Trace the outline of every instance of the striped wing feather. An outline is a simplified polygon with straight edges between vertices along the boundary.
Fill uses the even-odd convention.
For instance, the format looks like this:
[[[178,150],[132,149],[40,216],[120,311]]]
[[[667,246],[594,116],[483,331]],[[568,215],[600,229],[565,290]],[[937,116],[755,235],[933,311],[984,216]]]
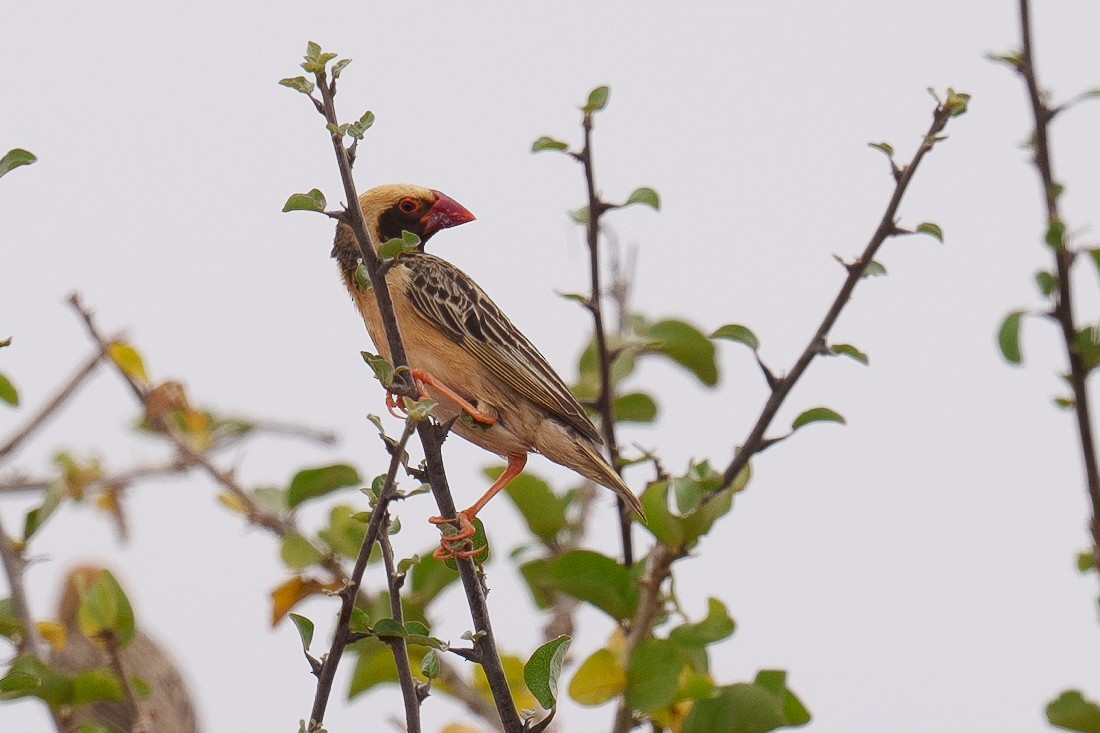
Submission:
[[[464,273],[443,259],[424,253],[414,253],[401,258],[395,265],[408,267],[413,277],[407,295],[417,311],[441,331],[472,354],[495,376],[524,397],[597,443],[602,441],[595,427],[567,387],[542,355],[480,288]]]

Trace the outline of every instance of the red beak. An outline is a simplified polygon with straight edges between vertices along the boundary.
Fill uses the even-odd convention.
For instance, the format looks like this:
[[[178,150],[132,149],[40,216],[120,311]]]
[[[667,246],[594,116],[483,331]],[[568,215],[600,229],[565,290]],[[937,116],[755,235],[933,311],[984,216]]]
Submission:
[[[457,226],[475,220],[475,216],[464,207],[446,195],[436,190],[431,190],[437,199],[426,214],[420,220],[423,227],[424,235],[430,236],[442,229]]]

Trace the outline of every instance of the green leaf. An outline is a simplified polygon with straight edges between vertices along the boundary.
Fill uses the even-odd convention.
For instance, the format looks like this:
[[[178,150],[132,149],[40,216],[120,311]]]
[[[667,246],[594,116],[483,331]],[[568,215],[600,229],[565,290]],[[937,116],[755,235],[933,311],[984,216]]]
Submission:
[[[0,339],[0,349],[11,345],[12,341],[12,337],[9,337],[5,339]]]
[[[297,630],[301,640],[303,651],[308,653],[314,633],[314,624],[310,619],[298,614],[290,613],[289,617],[294,624]]]
[[[421,245],[421,240],[416,234],[406,231],[402,231],[401,237],[388,240],[378,246],[378,256],[382,259],[393,259],[405,254],[411,253],[417,251]]]
[[[358,260],[354,274],[354,278],[357,286],[366,291],[370,291],[373,287],[368,270],[362,261],[363,260]],[[368,352],[360,352],[365,355]]]
[[[1022,318],[1026,311],[1017,310],[1009,313],[1003,321],[998,333],[998,344],[1005,360],[1011,364],[1018,365],[1022,363],[1022,355],[1020,345],[1020,334]]]
[[[326,199],[323,193],[318,189],[314,188],[307,193],[295,193],[288,198],[282,209],[283,213],[298,210],[305,211],[324,212],[327,205]]]
[[[1074,346],[1076,351],[1081,357],[1086,370],[1090,371],[1100,365],[1100,327],[1094,325],[1082,327],[1077,333]]]
[[[422,560],[412,569],[411,576],[410,591],[406,598],[408,605],[425,610],[435,598],[444,590],[458,580],[459,576],[447,567],[444,562],[433,557],[430,550],[423,554]]]
[[[1096,568],[1093,552],[1080,552],[1077,556],[1077,568],[1080,573],[1085,574],[1094,571]]]
[[[362,357],[372,370],[376,378],[384,387],[388,388],[393,384],[396,371],[392,364],[382,357],[363,350],[361,353]]]
[[[715,346],[706,336],[692,325],[680,320],[666,319],[655,323],[642,325],[638,332],[639,336],[650,341],[646,348],[646,353],[662,354],[685,368],[698,378],[705,386],[715,386],[718,381],[718,372]]]
[[[429,398],[424,398],[417,400],[413,400],[407,396],[402,398],[408,418],[415,422],[421,422],[429,418],[433,409],[438,406],[438,402]]]
[[[1074,690],[1068,690],[1061,693],[1058,698],[1047,705],[1046,710],[1047,719],[1051,724],[1064,729],[1086,733],[1100,733],[1100,706],[1090,700],[1086,699],[1080,691]]]
[[[887,274],[886,268],[881,263],[872,260],[872,261],[868,263],[860,277],[866,278],[871,277],[883,276]]]
[[[80,673],[72,678],[72,693],[71,704],[75,706],[101,702],[110,702],[121,701],[125,699],[125,693],[122,685],[116,675],[110,670],[106,668],[97,668]]]
[[[363,139],[367,130],[375,123],[375,115],[370,111],[366,111],[357,122],[349,124],[344,133],[358,140]]]
[[[1017,70],[1022,66],[1022,59],[1020,54],[1004,54],[986,53],[984,56],[987,60],[1005,64]]]
[[[523,517],[531,532],[546,543],[552,543],[566,524],[566,502],[556,494],[545,480],[533,474],[525,472],[513,479],[504,490]],[[504,471],[504,467],[492,467],[484,470],[484,474],[494,482]]]
[[[280,79],[279,84],[304,94],[311,95],[315,88],[315,84],[302,76]]]
[[[359,654],[353,673],[348,695],[350,699],[379,685],[398,682],[398,675],[392,652],[387,644],[372,637],[354,644],[352,648]]]
[[[647,187],[639,187],[632,192],[623,205],[628,206],[634,204],[644,204],[656,210],[660,210],[660,199],[658,194],[654,189]]]
[[[547,150],[560,151],[564,151],[568,150],[569,144],[547,136],[540,136],[532,145],[531,152],[535,153]]]
[[[366,524],[356,517],[356,513],[351,507],[344,505],[338,505],[331,508],[329,515],[330,523],[328,528],[323,529],[318,532],[319,538],[331,548],[333,552],[348,558],[357,558],[366,534]]]
[[[792,424],[792,430],[796,430],[808,424],[815,422],[836,422],[842,424],[846,423],[845,419],[838,413],[827,407],[817,407],[805,411],[795,418]]]
[[[305,537],[297,533],[289,533],[283,539],[280,550],[281,559],[292,570],[299,571],[320,561],[323,555],[321,551],[317,548]]]
[[[590,219],[590,214],[588,205],[568,213],[571,220],[578,224],[587,225]]]
[[[1066,230],[1065,223],[1057,219],[1053,219],[1048,222],[1048,227],[1044,239],[1047,246],[1054,250],[1062,250],[1065,246]]]
[[[637,607],[639,593],[637,585],[631,571],[613,559],[590,550],[575,550],[550,560],[547,569],[546,582],[550,588],[586,602],[603,611],[617,621],[632,617]]]
[[[293,508],[308,500],[320,497],[341,489],[362,483],[362,479],[355,468],[346,464],[334,464],[300,471],[292,478],[287,494],[287,506]]]
[[[1046,271],[1038,271],[1035,276],[1036,283],[1040,291],[1044,297],[1050,297],[1058,288],[1058,282],[1057,278],[1052,272]]]
[[[669,640],[680,646],[700,647],[715,643],[731,636],[735,629],[735,622],[729,615],[725,606],[719,599],[711,597],[708,601],[708,615],[704,620],[696,623],[685,623],[673,629],[669,634]]]
[[[553,606],[553,584],[550,578],[550,560],[543,557],[524,563],[519,567],[520,573],[525,581],[532,596],[532,600],[539,609],[545,610]]]
[[[701,700],[695,703],[684,724],[683,733],[767,733],[778,728],[802,725],[810,721],[810,715],[796,696],[785,687],[785,673],[761,671],[755,683],[737,683],[718,688],[718,695],[708,700]]]
[[[24,522],[23,543],[27,542],[43,525],[59,506],[66,493],[67,482],[63,479],[52,483],[48,486],[41,505],[27,512]]]
[[[945,106],[952,117],[957,117],[966,113],[971,96],[969,93],[957,92],[953,88],[948,88],[947,93],[947,98],[945,102]]]
[[[369,633],[371,623],[369,614],[362,608],[358,606],[353,606],[349,622],[349,630],[355,633]]]
[[[856,347],[849,344],[835,344],[830,347],[830,351],[836,355],[845,355],[865,365],[869,365],[869,359],[867,355]]]
[[[0,599],[0,635],[13,641],[24,632],[23,625],[14,609],[14,604],[11,598]]]
[[[77,613],[77,619],[81,632],[90,639],[97,639],[109,634],[114,636],[120,647],[125,648],[135,636],[134,615],[127,597],[110,571],[101,569],[92,586],[83,590],[78,587],[81,597]]]
[[[626,700],[629,706],[633,709],[648,713],[668,706],[675,699],[684,660],[676,645],[665,639],[649,638],[641,641],[635,648],[627,674]]]
[[[334,64],[331,70],[332,79],[338,79],[342,71],[347,65],[351,63],[352,59],[348,58],[349,59],[343,59]]]
[[[618,396],[615,400],[612,409],[614,419],[619,422],[651,423],[655,421],[658,413],[658,406],[651,396],[642,392],[633,392]]]
[[[2,373],[0,373],[0,400],[11,406],[15,407],[19,405],[19,395],[17,390],[10,380]]]
[[[608,86],[601,86],[592,90],[588,97],[588,101],[581,110],[586,113],[591,113],[599,111],[605,108],[609,99],[610,90]]]
[[[426,653],[421,663],[421,672],[424,677],[430,680],[436,679],[440,673],[440,661],[438,653],[435,649],[429,649]]]
[[[71,680],[55,672],[44,662],[33,656],[23,656],[16,659],[11,665],[6,675],[0,678],[0,692],[3,698],[35,697],[54,707],[69,703],[72,697],[72,685]]]
[[[894,150],[891,145],[885,142],[878,142],[876,143],[868,143],[869,146],[873,148],[882,152],[889,157],[892,157],[894,154]]]
[[[580,705],[593,706],[600,705],[618,697],[625,691],[627,682],[626,670],[621,666],[612,652],[605,648],[597,651],[585,660],[574,675],[569,686],[569,696]]]
[[[408,634],[404,626],[393,618],[384,618],[375,622],[372,629],[373,633],[379,638],[392,637],[406,638]]]
[[[755,351],[759,349],[759,340],[749,328],[739,324],[727,324],[722,326],[710,334],[709,338],[728,340],[741,343]]]
[[[19,148],[15,148],[8,151],[0,160],[0,178],[12,170],[18,167],[31,164],[37,161],[37,157],[32,153],[26,150]]]
[[[311,73],[324,73],[326,64],[337,56],[335,53],[324,53],[319,45],[310,41],[307,45],[307,50],[302,68]]]
[[[926,234],[938,240],[942,245],[943,241],[943,235],[942,228],[937,224],[929,222],[920,223],[916,228],[915,232]]]
[[[700,538],[708,533],[717,519],[729,512],[732,506],[734,493],[739,489],[736,482],[733,488],[720,491],[719,495],[703,504],[702,499],[717,490],[721,483],[721,475],[714,471],[705,463],[694,466],[683,476],[651,483],[642,494],[641,500],[648,518],[644,528],[662,542],[674,548],[686,550],[693,548]],[[678,503],[692,508],[683,514],[675,514],[669,509],[668,494],[672,484],[676,484]]]
[[[572,639],[566,635],[561,635],[537,648],[524,666],[524,679],[528,689],[544,709],[551,710],[556,706],[558,691],[558,683],[564,658]]]

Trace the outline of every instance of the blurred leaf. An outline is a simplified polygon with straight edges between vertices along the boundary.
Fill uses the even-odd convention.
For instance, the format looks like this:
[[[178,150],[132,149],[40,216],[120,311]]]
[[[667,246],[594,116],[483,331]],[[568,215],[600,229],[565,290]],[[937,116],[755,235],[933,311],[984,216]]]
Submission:
[[[15,407],[19,405],[19,395],[17,390],[13,384],[6,375],[0,372],[0,400],[11,406]]]
[[[43,525],[59,506],[66,490],[66,484],[62,481],[55,481],[48,486],[41,505],[28,511],[25,517],[24,523],[23,542],[27,542]]]
[[[1020,54],[1003,54],[987,53],[983,56],[988,60],[1005,64],[1012,67],[1014,69],[1018,69],[1021,67],[1022,61]]]
[[[428,679],[433,680],[440,676],[440,660],[437,650],[433,649],[429,649],[426,653],[421,663],[421,674]]]
[[[894,150],[891,145],[885,142],[878,142],[876,143],[868,143],[869,146],[873,148],[882,152],[889,157],[892,157],[894,154]]]
[[[1057,278],[1053,273],[1046,271],[1038,271],[1035,276],[1036,283],[1040,291],[1044,297],[1050,297],[1058,288],[1058,282]]]
[[[602,610],[616,620],[622,620],[632,616],[637,607],[639,590],[630,570],[611,558],[589,550],[575,550],[549,560],[546,581],[550,588],[588,603]]]
[[[348,695],[350,699],[379,685],[398,682],[398,675],[392,652],[388,645],[373,636],[354,644],[351,648],[359,655],[353,673]],[[410,661],[413,656],[410,652]]]
[[[715,643],[731,636],[735,629],[735,622],[729,615],[725,606],[718,598],[708,598],[708,615],[703,621],[683,624],[673,629],[669,634],[669,640],[680,646],[703,646]]]
[[[382,618],[375,622],[372,627],[373,633],[380,638],[391,637],[397,637],[404,638],[408,635],[406,630],[403,625],[394,619],[390,618]]]
[[[945,104],[952,117],[957,117],[966,113],[971,96],[970,94],[962,92],[956,92],[953,88],[948,88],[947,98]]]
[[[722,326],[710,334],[709,338],[714,339],[720,339],[734,341],[744,344],[755,351],[759,349],[759,341],[753,332],[745,326],[738,324],[727,324]]]
[[[715,346],[706,336],[693,326],[683,321],[674,319],[667,319],[650,324],[639,323],[638,335],[652,342],[647,347],[646,352],[663,354],[695,375],[704,385],[713,386],[717,384],[718,376]]]
[[[555,494],[548,483],[536,475],[525,472],[513,479],[504,490],[519,511],[532,533],[547,543],[553,542],[557,535],[566,524],[566,502]],[[493,482],[504,472],[504,467],[492,467],[484,469],[484,474]]]
[[[430,551],[423,553],[423,559],[411,570],[411,591],[406,597],[407,604],[424,609],[446,588],[457,581],[459,576],[453,571],[446,567],[444,562],[433,557]]]
[[[365,539],[366,533],[366,522],[356,517],[356,513],[351,507],[344,505],[338,505],[331,508],[329,514],[329,526],[318,531],[318,536],[325,543],[337,554],[353,559],[357,557]]]
[[[1046,708],[1046,717],[1051,724],[1060,728],[1083,733],[1100,733],[1100,706],[1090,700],[1086,699],[1080,691],[1074,690],[1068,690],[1061,693],[1058,698],[1048,704]]]
[[[309,652],[309,645],[313,643],[313,622],[309,620],[306,616],[302,616],[295,613],[291,613],[290,617],[298,631],[298,635],[301,639],[301,649],[304,652]]]
[[[86,670],[72,677],[72,691],[71,704],[75,706],[101,702],[108,702],[121,701],[125,699],[125,693],[122,685],[117,677],[110,669],[104,668]]]
[[[836,422],[842,424],[846,423],[845,419],[838,413],[831,409],[826,407],[816,407],[805,411],[798,415],[792,423],[792,430],[796,430],[808,424],[815,422]]]
[[[615,420],[619,422],[651,423],[655,421],[658,413],[658,407],[651,395],[641,392],[633,392],[618,396],[613,404],[612,413]]]
[[[836,355],[845,355],[865,365],[869,365],[869,360],[866,354],[853,345],[847,344],[835,344],[830,347],[830,351]]]
[[[589,206],[585,206],[583,207],[569,212],[569,216],[572,221],[578,224],[584,225],[588,224],[590,217]]]
[[[656,210],[660,210],[660,201],[658,193],[654,189],[647,187],[639,187],[633,191],[623,205],[624,206],[635,204],[644,204]]]
[[[707,462],[691,466],[685,475],[669,480],[656,481],[650,484],[643,493],[641,499],[649,521],[643,527],[661,542],[678,549],[690,549],[709,531],[717,519],[729,512],[733,502],[733,495],[747,483],[749,472],[747,468],[734,483],[733,487],[720,491],[716,497],[703,504],[703,499],[716,491],[722,481],[721,475],[711,469]],[[692,509],[683,514],[674,514],[669,507],[668,494],[672,484],[676,484],[678,502]]]
[[[880,263],[876,261],[870,261],[864,269],[861,277],[865,278],[872,277],[883,276],[887,274],[886,268]]]
[[[929,222],[920,223],[916,228],[915,232],[926,234],[936,239],[941,243],[943,243],[943,235],[942,228],[937,224]]]
[[[14,605],[11,598],[4,598],[0,600],[0,635],[14,641],[17,637],[22,635],[24,630],[23,625],[16,613],[14,609]]]
[[[320,497],[341,489],[360,484],[362,480],[356,469],[348,464],[333,464],[299,471],[293,478],[288,489],[286,497],[287,506],[293,508],[308,500]]]
[[[524,679],[524,661],[513,655],[501,655],[501,661],[507,682],[512,694],[514,704],[518,710],[532,710],[539,704],[532,694],[527,690]],[[488,699],[492,699],[488,683],[481,665],[475,665],[473,677],[474,687]]]
[[[1020,340],[1021,320],[1026,311],[1018,310],[1009,313],[1003,321],[998,333],[998,343],[1003,357],[1011,364],[1018,365],[1023,361],[1020,346]]]
[[[306,193],[295,193],[288,198],[281,212],[302,211],[324,212],[327,205],[326,199],[323,193],[318,189],[315,188]]]
[[[306,538],[300,534],[291,532],[282,539],[280,554],[282,561],[292,570],[299,571],[320,561],[324,554]]]
[[[558,694],[558,683],[564,658],[572,639],[566,635],[561,635],[537,648],[524,667],[524,679],[528,689],[543,708],[549,710],[555,707]]]
[[[609,99],[610,90],[608,86],[601,86],[592,90],[588,97],[588,101],[582,109],[583,112],[588,113],[596,112],[605,108]]]
[[[553,586],[549,576],[550,560],[543,557],[521,564],[519,569],[532,595],[532,600],[539,609],[545,610],[551,607],[553,603]]]
[[[104,569],[99,571],[94,582],[87,588],[78,588],[81,598],[77,613],[77,622],[82,633],[91,640],[96,641],[109,634],[114,637],[120,648],[125,648],[135,636],[134,615],[128,599],[111,572]]]
[[[251,509],[247,502],[241,497],[235,494],[230,493],[227,491],[222,491],[217,496],[217,501],[233,512],[245,515],[250,514]]]
[[[52,649],[60,651],[66,647],[68,640],[68,634],[67,627],[58,621],[46,620],[34,622],[39,635]],[[3,620],[0,618],[0,628],[3,628]]]
[[[1053,250],[1059,250],[1065,248],[1066,230],[1065,223],[1057,219],[1053,219],[1048,222],[1048,227],[1044,239],[1045,243]]]
[[[133,346],[123,342],[112,342],[106,347],[107,355],[127,377],[141,385],[148,385],[149,379],[141,355]]]
[[[44,662],[33,656],[21,656],[13,662],[4,676],[0,678],[0,699],[7,699],[25,697],[35,697],[56,708],[71,701],[72,697],[72,683],[68,678],[55,672]]]
[[[1075,349],[1082,359],[1086,370],[1090,371],[1100,365],[1100,328],[1094,325],[1081,328],[1077,333],[1075,341]]]
[[[767,733],[778,728],[802,725],[810,720],[810,715],[798,699],[785,686],[785,676],[780,683],[781,687],[777,689],[774,673],[760,672],[755,683],[737,683],[718,688],[718,695],[712,699],[699,701],[695,703],[685,722],[683,733]]]
[[[580,705],[593,706],[600,705],[618,697],[625,691],[627,682],[626,670],[621,666],[612,652],[607,649],[600,649],[584,661],[571,680],[569,687],[569,696]]]
[[[492,552],[488,536],[485,530],[483,522],[480,518],[474,518],[473,523],[475,530],[475,534],[466,541],[465,549],[472,550],[479,548],[484,548],[472,558],[478,563],[486,563],[492,556]],[[457,561],[453,558],[443,560],[447,567],[456,572],[458,569]],[[454,529],[451,525],[441,525],[443,533],[447,533],[449,528]]]
[[[532,145],[531,152],[535,153],[547,150],[562,151],[568,150],[568,144],[547,136],[540,136]]]
[[[1077,567],[1078,571],[1084,574],[1096,570],[1095,560],[1092,552],[1080,552],[1077,556]]]
[[[323,593],[327,588],[336,589],[336,584],[326,585],[315,579],[303,576],[295,576],[278,586],[271,592],[272,602],[272,627],[276,626],[299,602],[313,595]]]
[[[626,700],[629,706],[633,709],[648,713],[667,706],[675,699],[683,666],[683,660],[677,646],[666,639],[648,638],[642,640],[635,648],[627,674]]]

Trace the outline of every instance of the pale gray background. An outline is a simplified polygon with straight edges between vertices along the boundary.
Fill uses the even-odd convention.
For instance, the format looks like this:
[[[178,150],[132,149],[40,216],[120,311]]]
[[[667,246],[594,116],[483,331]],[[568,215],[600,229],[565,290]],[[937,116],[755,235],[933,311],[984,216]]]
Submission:
[[[275,83],[294,74],[307,39],[352,58],[338,101],[345,118],[371,108],[379,117],[361,151],[359,186],[404,179],[438,188],[469,207],[480,220],[437,237],[432,249],[470,272],[569,378],[589,320],[551,292],[585,288],[584,245],[564,212],[584,202],[580,168],[565,157],[527,152],[539,134],[579,140],[577,107],[596,84],[612,85],[611,105],[597,120],[599,183],[611,200],[647,184],[664,196],[661,213],[635,208],[609,220],[623,241],[639,247],[635,305],[652,316],[682,316],[709,330],[729,321],[749,324],[762,339],[762,356],[778,371],[790,365],[831,301],[843,274],[831,255],[856,255],[872,232],[892,187],[884,158],[865,143],[887,139],[907,159],[930,120],[929,86],[972,92],[972,112],[951,124],[949,141],[930,155],[901,211],[903,225],[933,220],[945,228],[945,246],[925,237],[891,241],[881,256],[890,276],[862,283],[834,335],[871,355],[870,369],[843,359],[815,363],[779,417],[780,428],[804,408],[826,403],[849,418],[848,427],[815,426],[756,460],[756,480],[691,560],[677,566],[685,609],[700,616],[708,594],[723,598],[740,625],[734,638],[713,650],[716,679],[730,683],[779,666],[814,714],[813,731],[1038,730],[1046,701],[1071,685],[1097,697],[1096,581],[1076,574],[1073,555],[1087,546],[1085,495],[1071,416],[1052,407],[1063,359],[1053,326],[1026,323],[1026,369],[1009,369],[995,352],[994,333],[1006,310],[1039,304],[1031,275],[1046,265],[1037,181],[1019,145],[1030,133],[1021,81],[982,55],[1018,45],[1014,2],[860,2],[842,3],[357,3],[8,3],[0,29],[4,79],[0,148],[26,147],[42,159],[0,180],[0,337],[15,336],[0,361],[26,399],[20,412],[0,408],[0,436],[10,431],[91,349],[63,298],[78,288],[108,330],[127,329],[157,378],[182,378],[198,402],[229,411],[331,427],[344,437],[332,451],[270,438],[226,457],[249,483],[283,483],[301,466],[342,459],[381,472],[383,454],[364,415],[382,411],[382,394],[358,356],[369,342],[328,258],[332,224],[319,216],[278,212],[289,193],[317,187],[342,200],[327,137],[307,100]],[[308,711],[314,688],[290,624],[268,630],[268,591],[285,577],[274,541],[219,506],[209,480],[196,478],[141,486],[129,498],[134,540],[123,547],[91,509],[68,507],[35,539],[29,585],[36,614],[50,615],[60,575],[73,562],[94,557],[119,569],[143,623],[166,642],[190,675],[208,731],[293,730]],[[755,418],[766,391],[745,349],[722,348],[723,386],[707,393],[672,368],[646,367],[635,382],[662,393],[659,427],[625,430],[622,438],[656,448],[676,470],[694,455],[724,464]],[[135,407],[116,377],[105,371],[14,465],[38,473],[57,447],[101,454],[113,467],[164,454],[163,446],[128,432]],[[1094,2],[1036,3],[1040,71],[1060,100],[1100,83],[1100,10]],[[1100,107],[1093,102],[1059,119],[1052,132],[1068,220],[1083,242],[1096,242]],[[502,647],[526,655],[540,642],[540,623],[509,563],[490,566],[492,608]],[[337,694],[326,721],[331,731],[373,730],[398,697],[391,689],[346,705]],[[460,503],[477,496],[489,455],[453,440],[445,452]],[[430,499],[402,505],[398,552],[407,555],[431,545]],[[520,537],[515,512],[502,500],[483,514],[499,547],[511,547]],[[0,706],[4,730],[46,730],[47,719],[35,702]],[[604,730],[611,707],[584,710],[566,701],[562,715],[572,730]],[[577,654],[601,645],[612,626],[595,612],[583,615]],[[610,494],[602,493],[594,547],[614,554]],[[438,617],[438,634],[456,640],[470,620],[456,593],[453,614]],[[435,696],[425,706],[426,730],[466,717]],[[306,604],[325,640],[333,602]],[[5,499],[1,507],[10,532],[28,503]],[[566,486],[571,476],[534,458],[530,466]],[[1080,267],[1081,289],[1094,291],[1096,273]]]

